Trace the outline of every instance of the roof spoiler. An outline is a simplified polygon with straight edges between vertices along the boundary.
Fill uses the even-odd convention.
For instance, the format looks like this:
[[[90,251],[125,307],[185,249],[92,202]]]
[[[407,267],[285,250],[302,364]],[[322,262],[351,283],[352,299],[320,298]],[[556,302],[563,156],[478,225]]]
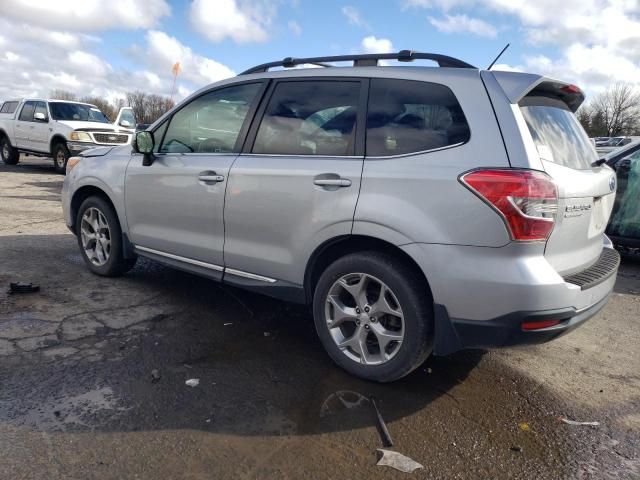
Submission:
[[[568,107],[574,113],[585,100],[585,96],[581,89],[574,85],[540,75],[515,72],[492,71],[488,73],[493,75],[511,103],[518,104],[526,95],[537,94],[543,96],[552,96],[561,99]]]

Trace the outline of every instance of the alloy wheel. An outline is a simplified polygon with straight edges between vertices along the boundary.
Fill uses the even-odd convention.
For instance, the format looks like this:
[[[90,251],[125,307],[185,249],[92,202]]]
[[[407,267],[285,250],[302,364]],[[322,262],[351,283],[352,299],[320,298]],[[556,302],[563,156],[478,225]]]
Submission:
[[[83,213],[80,230],[82,245],[87,258],[96,266],[103,266],[108,262],[111,251],[111,235],[109,226],[105,216],[98,208],[90,207]]]
[[[405,324],[402,309],[396,295],[384,282],[372,275],[361,273],[352,273],[343,276],[334,282],[328,292],[325,305],[325,318],[327,327],[333,340],[343,354],[352,360],[365,365],[380,365],[392,359],[400,349],[404,338]]]

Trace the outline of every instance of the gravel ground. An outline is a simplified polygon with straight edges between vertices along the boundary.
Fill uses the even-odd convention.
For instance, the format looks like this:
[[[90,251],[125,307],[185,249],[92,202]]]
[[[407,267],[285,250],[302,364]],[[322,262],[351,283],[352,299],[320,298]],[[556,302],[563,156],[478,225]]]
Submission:
[[[411,476],[432,479],[518,478],[557,479],[563,478],[640,479],[640,259],[625,256],[613,297],[602,312],[576,331],[545,345],[489,351],[470,351],[430,360],[406,379],[389,385],[372,384],[350,377],[334,366],[320,347],[307,309],[227,287],[144,260],[122,279],[95,277],[84,268],[75,240],[63,223],[59,196],[63,177],[54,174],[49,160],[26,158],[17,167],[0,167],[0,479],[232,478],[398,478],[399,472],[376,465],[376,449],[382,447],[369,397],[375,395],[395,443],[394,449],[425,465]],[[40,293],[8,296],[5,286],[16,280],[39,283]],[[561,423],[558,417],[599,422],[600,426],[575,426]],[[199,385],[190,388],[184,381],[199,378]]]

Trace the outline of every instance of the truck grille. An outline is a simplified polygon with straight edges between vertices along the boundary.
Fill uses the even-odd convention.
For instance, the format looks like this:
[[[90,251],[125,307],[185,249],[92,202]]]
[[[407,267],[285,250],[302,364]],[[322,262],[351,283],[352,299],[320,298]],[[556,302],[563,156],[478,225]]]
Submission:
[[[565,282],[574,284],[580,286],[582,291],[595,286],[603,282],[613,275],[617,270],[620,263],[620,255],[616,250],[609,248],[604,248],[597,262],[588,268],[582,271],[564,277]]]
[[[126,144],[129,138],[128,135],[123,134],[107,133],[93,133],[93,137],[97,143],[114,144]]]

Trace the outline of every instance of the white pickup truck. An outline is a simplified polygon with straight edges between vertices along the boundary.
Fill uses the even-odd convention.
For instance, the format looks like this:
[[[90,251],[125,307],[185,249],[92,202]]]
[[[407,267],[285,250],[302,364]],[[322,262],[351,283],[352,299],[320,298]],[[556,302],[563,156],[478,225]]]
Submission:
[[[32,155],[53,157],[56,172],[65,173],[68,158],[82,151],[99,146],[121,145],[130,143],[135,132],[135,122],[128,106],[119,112],[117,123],[113,124],[96,106],[89,104],[62,100],[22,99],[5,101],[0,108],[0,155],[4,164],[13,165],[18,164],[20,153]]]

